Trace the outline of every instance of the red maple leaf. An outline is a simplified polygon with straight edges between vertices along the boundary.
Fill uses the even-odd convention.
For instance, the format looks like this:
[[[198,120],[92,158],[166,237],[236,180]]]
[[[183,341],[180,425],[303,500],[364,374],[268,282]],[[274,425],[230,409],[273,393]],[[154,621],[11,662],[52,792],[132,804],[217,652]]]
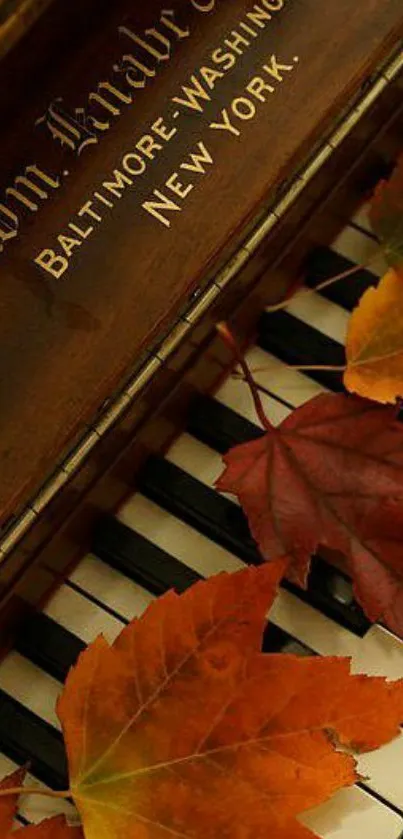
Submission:
[[[373,228],[382,242],[387,261],[398,273],[403,274],[403,154],[399,160],[389,180],[382,180],[378,185],[373,196],[370,217]]]
[[[247,516],[251,531],[265,559],[270,560],[282,556],[291,559],[289,577],[305,587],[311,556],[321,544],[342,552],[349,560],[358,599],[372,620],[384,619],[393,630],[403,636],[403,572],[403,425],[396,420],[396,411],[359,398],[342,395],[324,394],[316,397],[293,412],[278,428],[268,426],[268,432],[258,440],[235,447],[223,458],[227,468],[217,482],[217,489],[237,496]]]

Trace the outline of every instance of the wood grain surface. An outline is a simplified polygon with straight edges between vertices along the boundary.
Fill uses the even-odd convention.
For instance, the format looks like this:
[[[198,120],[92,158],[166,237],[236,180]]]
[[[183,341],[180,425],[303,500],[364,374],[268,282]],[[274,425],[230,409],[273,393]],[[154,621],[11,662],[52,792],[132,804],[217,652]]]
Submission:
[[[30,29],[47,8],[53,0],[0,0],[0,61]]]
[[[161,5],[153,1],[136,14],[131,3],[119,0],[94,23],[93,37],[76,50],[74,41],[42,77],[41,90],[33,89],[28,101],[8,103],[11,116],[0,138],[0,181],[4,200],[5,191],[30,162],[51,174],[69,172],[36,213],[27,211],[21,216],[19,236],[6,244],[0,256],[0,523],[5,522],[46,478],[78,432],[83,431],[105,401],[112,395],[143,350],[168,328],[215,262],[303,157],[343,105],[400,36],[403,19],[401,0],[369,0],[353,4],[348,0],[324,4],[318,0],[289,0],[252,42],[232,68],[220,78],[201,112],[187,113],[183,106],[175,122],[173,98],[181,95],[181,86],[204,65],[211,65],[210,56],[236,30],[254,4],[239,0],[218,2],[212,14],[192,11],[189,3],[179,3],[192,35],[177,42],[170,61],[165,63],[143,91],[136,91],[131,106],[124,107],[97,144],[87,146],[78,157],[52,139],[43,124],[35,128],[35,120],[44,114],[49,103],[61,96],[67,112],[86,105],[89,93],[111,77],[111,68],[131,43],[116,32],[122,22],[139,34],[158,19]],[[40,269],[33,260],[44,248],[59,249],[56,235],[67,232],[69,222],[77,223],[77,211],[98,191],[137,143],[159,117],[176,134],[140,176],[107,208],[82,246],[74,250],[68,269],[59,279]],[[172,226],[166,227],[141,207],[155,189],[167,191],[165,184],[202,140],[214,161],[203,176],[181,171],[180,182],[195,185],[184,200],[175,198],[184,209],[168,215]],[[274,53],[285,65],[300,60],[263,104],[244,90]],[[237,137],[209,127],[223,108],[244,96],[257,106],[254,119],[232,119],[242,133]],[[238,104],[239,114],[248,105]],[[89,228],[89,217],[80,226]]]

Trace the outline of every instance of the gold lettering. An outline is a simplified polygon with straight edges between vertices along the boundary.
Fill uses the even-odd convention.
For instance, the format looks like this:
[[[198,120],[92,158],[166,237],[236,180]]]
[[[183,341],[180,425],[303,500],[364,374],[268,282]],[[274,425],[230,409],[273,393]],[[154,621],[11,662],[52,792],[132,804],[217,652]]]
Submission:
[[[170,41],[154,29],[147,30],[145,34],[149,34],[159,40],[166,48],[166,52],[162,53],[152,45],[139,36],[127,27],[123,26],[119,26],[119,32],[130,38],[136,45],[141,47],[144,51],[148,53],[159,62],[169,60],[171,46]]]
[[[159,61],[166,61],[170,59],[171,51],[171,43],[169,39],[164,35],[158,31],[155,27],[145,30],[145,34],[153,38],[161,43],[166,49],[166,53],[159,53],[156,51],[152,52]]]
[[[179,197],[183,199],[187,196],[194,187],[193,183],[185,186],[178,180],[179,176],[176,171],[166,182],[166,186]]]
[[[113,208],[114,205],[107,199],[98,192],[95,192],[95,196],[99,201],[105,205],[110,208]]]
[[[246,23],[242,22],[239,25],[241,28],[253,37],[256,38],[258,37],[258,33],[257,33],[249,26]]]
[[[266,11],[256,4],[254,4],[253,11],[247,12],[247,17],[253,24],[257,26],[261,29],[264,29],[266,25],[266,22],[271,20],[272,16]]]
[[[81,217],[85,215],[88,215],[95,220],[99,222],[102,222],[102,217],[97,214],[92,208],[93,202],[88,200],[78,212],[78,215]]]
[[[68,259],[56,254],[55,251],[48,249],[44,249],[35,259],[36,264],[57,279],[61,278],[68,268],[69,264]]]
[[[213,164],[213,160],[210,153],[206,148],[203,142],[199,141],[198,146],[200,153],[194,153],[190,154],[191,163],[183,162],[180,164],[180,168],[182,169],[200,174],[206,174],[206,170],[202,164]]]
[[[71,257],[73,253],[75,248],[82,246],[82,241],[63,235],[58,235],[57,239],[67,257]]]
[[[173,19],[175,14],[173,10],[164,10],[161,17],[161,23],[176,34],[180,40],[189,37],[190,33],[190,28],[181,29],[178,25],[174,23]]]
[[[60,98],[54,101],[49,107],[45,114],[36,121],[36,125],[45,124],[54,139],[58,140],[62,146],[67,146],[79,155],[89,145],[98,144],[98,138],[95,133],[89,130],[84,124],[79,122],[75,117],[72,117],[63,110],[58,103],[64,101]],[[84,110],[80,113],[84,116]]]
[[[137,89],[144,89],[149,79],[154,78],[156,74],[155,70],[150,69],[131,54],[127,54],[122,57],[120,64],[114,65],[114,71],[118,73],[125,72],[125,78],[130,87]],[[140,79],[136,78],[136,73],[140,73]]]
[[[0,213],[7,217],[3,220],[0,215],[0,253],[4,251],[4,244],[12,239],[17,238],[19,223],[18,216],[13,212],[4,204],[0,204]]]
[[[134,175],[139,175],[143,174],[146,169],[146,165],[145,161],[141,157],[141,156],[135,153],[129,153],[124,156],[122,164],[125,170]]]
[[[271,11],[279,11],[283,8],[285,4],[285,0],[262,0],[264,6]]]
[[[201,112],[203,111],[203,107],[198,100],[207,101],[208,103],[212,99],[202,86],[200,82],[195,75],[191,75],[191,82],[194,87],[182,86],[182,90],[186,98],[173,97],[173,101],[191,110]]]
[[[0,221],[0,253],[4,252],[4,244],[9,241],[17,237],[18,233],[18,228],[13,228],[9,226],[6,222]]]
[[[191,0],[191,4],[196,10],[200,12],[207,13],[212,12],[215,8],[216,0]]]
[[[107,181],[102,184],[103,188],[114,195],[118,198],[121,198],[124,191],[127,185],[132,185],[133,181],[124,174],[117,169],[115,169],[113,174],[115,178],[115,182],[107,182]]]
[[[42,184],[53,189],[57,189],[60,185],[60,180],[51,178],[34,164],[26,167],[24,174],[16,177],[14,182],[14,186],[7,188],[5,192],[6,196],[11,196],[25,206],[32,212],[37,212],[39,207],[35,200],[32,200],[32,196],[45,201],[48,197],[48,192],[42,188]],[[25,193],[21,191],[20,187],[25,189]],[[39,184],[33,180],[34,177]]]
[[[212,69],[208,66],[204,66],[200,68],[200,74],[207,85],[212,91],[215,86],[217,80],[224,77],[224,73],[217,70]]]
[[[282,72],[289,72],[293,70],[295,66],[291,65],[280,64],[277,60],[276,56],[272,55],[270,59],[270,66],[266,64],[262,68],[272,77],[281,83],[285,79],[281,73]]]
[[[150,160],[154,160],[156,155],[155,156],[155,152],[162,150],[163,146],[156,142],[154,138],[148,134],[142,137],[136,144],[136,148],[142,153]]]
[[[163,121],[162,116],[153,123],[152,128],[153,132],[157,134],[160,138],[167,142],[176,134],[178,129],[174,127],[170,130],[166,127]]]
[[[266,97],[263,93],[263,91],[267,91],[271,94],[275,92],[275,88],[267,84],[262,77],[256,75],[250,82],[247,86],[247,91],[261,102],[266,102]]]
[[[216,49],[212,54],[212,60],[217,64],[222,65],[225,72],[229,70],[235,65],[237,60],[235,56],[231,53],[225,52],[221,49]]]
[[[160,223],[169,228],[171,225],[171,220],[163,215],[163,212],[180,212],[182,208],[175,203],[170,197],[165,195],[160,190],[155,189],[152,194],[159,200],[155,201],[150,200],[143,203],[142,206],[145,210],[156,218]]]
[[[233,111],[238,118],[242,120],[249,120],[254,118],[256,114],[256,107],[254,103],[253,103],[245,97],[239,97],[232,101],[231,107]]]
[[[236,127],[232,125],[230,119],[227,109],[223,108],[221,112],[223,122],[214,122],[210,124],[210,128],[217,130],[222,130],[227,131],[237,137],[239,137],[241,132]]]
[[[121,108],[111,102],[102,95],[99,91],[111,93],[114,98],[122,103],[127,105],[132,103],[133,100],[131,95],[125,95],[114,86],[107,82],[101,82],[98,86],[97,93],[91,93],[89,96],[89,101],[98,103],[114,117],[120,116],[121,112]],[[95,129],[103,131],[109,130],[110,126],[110,120],[103,121],[91,115],[90,120]]]
[[[244,47],[250,46],[250,42],[244,36],[237,32],[238,31],[232,30],[231,35],[232,40],[229,38],[225,39],[225,43],[228,47],[239,55],[243,55],[244,51]]]
[[[90,236],[94,229],[92,226],[88,227],[86,230],[82,230],[79,226],[71,222],[68,225],[71,230],[77,235],[81,237],[81,238],[85,240],[86,239]]]

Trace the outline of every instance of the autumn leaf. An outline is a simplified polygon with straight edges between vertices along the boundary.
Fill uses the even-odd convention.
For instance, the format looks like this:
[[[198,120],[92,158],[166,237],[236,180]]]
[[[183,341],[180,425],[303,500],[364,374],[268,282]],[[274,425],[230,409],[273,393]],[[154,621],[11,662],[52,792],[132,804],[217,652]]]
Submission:
[[[14,819],[17,811],[18,795],[12,795],[4,797],[0,797],[0,837],[7,837],[12,828]],[[20,769],[0,782],[0,790],[2,791],[16,788],[22,785],[25,775],[25,769]]]
[[[403,713],[403,680],[392,684],[383,679],[349,674],[349,660],[262,654],[260,650],[266,614],[285,566],[282,561],[200,582],[179,596],[171,592],[150,605],[144,615],[126,627],[111,647],[101,637],[86,650],[71,671],[58,707],[68,751],[72,791],[83,820],[86,839],[165,839],[170,836],[193,839],[213,839],[224,836],[240,839],[313,839],[314,834],[295,819],[299,813],[329,798],[337,789],[354,783],[357,778],[353,756],[336,749],[336,744],[361,750],[373,749],[396,736]]]
[[[346,346],[347,366],[344,376],[344,383],[349,390],[382,403],[392,403],[403,395],[403,277],[399,276],[394,270],[390,270],[384,277],[376,288],[369,288],[362,297],[349,322]]]
[[[321,394],[294,411],[278,428],[271,429],[259,439],[232,449],[224,458],[226,469],[217,484],[217,489],[237,496],[247,516],[251,531],[265,560],[284,555],[291,560],[288,577],[305,587],[312,554],[323,544],[341,552],[350,560],[358,598],[372,620],[384,618],[398,634],[403,635],[403,610],[395,608],[402,603],[403,585],[403,426],[397,421],[394,409],[342,394]],[[388,538],[388,512],[381,506],[393,498],[401,501],[394,511],[394,542]],[[369,529],[376,515],[378,538]]]
[[[391,501],[374,508],[370,505],[367,514],[362,516],[357,527],[361,538],[351,540],[351,570],[354,581],[355,598],[361,603],[371,621],[381,621],[399,636],[403,637],[403,539],[403,520],[401,504]]]
[[[403,155],[402,155],[390,179],[381,181],[376,188],[372,201],[370,212],[370,219],[375,232],[381,240],[388,263],[403,275]]]
[[[17,811],[18,799],[18,794],[12,794],[4,797],[0,797],[0,839],[11,839],[17,835],[23,839],[83,839],[83,834],[81,828],[72,827],[68,826],[64,816],[60,816],[46,820],[40,824],[27,827],[18,831],[18,834],[12,832],[14,819]],[[0,791],[13,790],[22,786],[25,775],[25,769],[20,769],[0,782]]]

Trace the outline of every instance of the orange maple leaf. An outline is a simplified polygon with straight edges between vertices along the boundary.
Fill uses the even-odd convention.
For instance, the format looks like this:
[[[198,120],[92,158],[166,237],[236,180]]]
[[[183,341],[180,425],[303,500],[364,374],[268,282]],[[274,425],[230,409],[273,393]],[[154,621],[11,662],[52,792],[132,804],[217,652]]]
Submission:
[[[349,322],[346,345],[347,367],[344,376],[344,383],[349,390],[382,403],[394,403],[398,398],[403,396],[403,280],[394,270],[390,270],[383,278],[376,288],[369,288],[362,297]]]
[[[399,275],[403,275],[403,154],[399,160],[389,180],[383,180],[378,184],[373,197],[370,212],[370,217],[373,228],[383,245],[385,255],[388,263],[398,271]]]
[[[13,839],[17,836],[23,839],[84,839],[81,828],[73,827],[68,826],[64,816],[60,816],[48,819],[37,825],[33,825],[19,830],[18,833],[13,832],[13,823],[17,810],[18,798],[18,794],[11,794],[4,797],[0,796],[0,839]],[[0,791],[11,790],[22,787],[25,775],[25,769],[20,769],[0,782]]]
[[[313,839],[314,834],[295,819],[299,813],[326,799],[337,789],[354,783],[357,777],[352,756],[336,750],[335,742],[363,750],[374,748],[396,736],[403,713],[403,681],[388,684],[385,679],[350,675],[348,660],[261,654],[260,650],[266,611],[272,600],[285,564],[281,561],[200,582],[180,596],[171,592],[153,603],[142,617],[126,627],[111,647],[101,637],[86,650],[70,673],[58,707],[67,746],[73,795],[82,817],[86,839],[164,839],[175,836],[184,839],[215,839],[220,835],[237,839]]]

